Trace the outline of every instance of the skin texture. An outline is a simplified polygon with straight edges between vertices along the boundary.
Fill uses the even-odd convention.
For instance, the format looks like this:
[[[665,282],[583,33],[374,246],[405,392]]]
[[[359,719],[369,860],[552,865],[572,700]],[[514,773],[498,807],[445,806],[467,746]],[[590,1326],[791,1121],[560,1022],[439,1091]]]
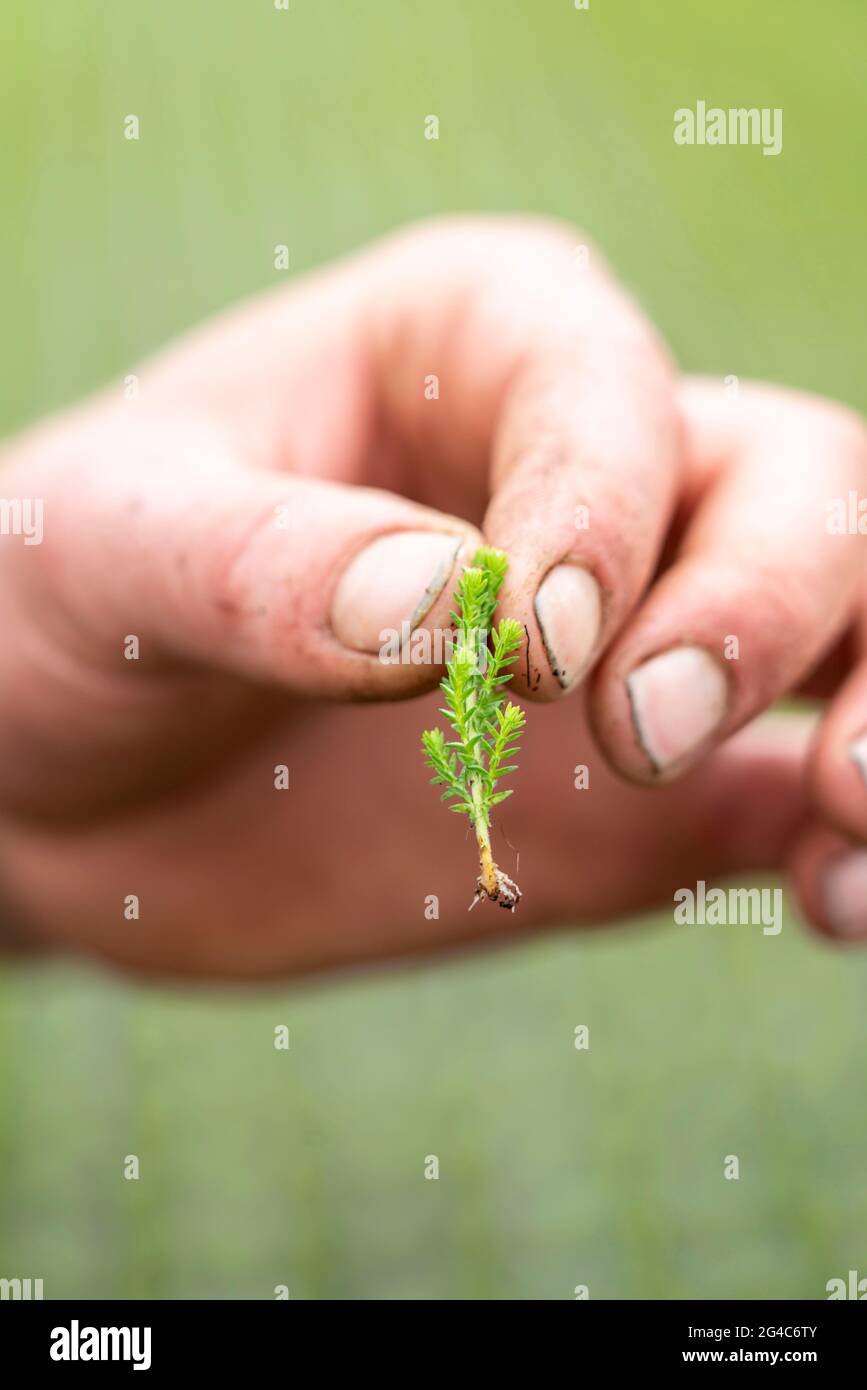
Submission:
[[[566,923],[612,920],[659,904],[696,878],[792,865],[804,910],[828,934],[820,882],[829,862],[867,835],[867,789],[845,748],[867,725],[864,538],[826,533],[826,499],[867,488],[864,424],[844,407],[775,388],[743,384],[734,402],[718,382],[678,378],[664,346],[591,249],[589,270],[575,265],[581,232],[549,222],[473,219],[423,225],[212,323],[141,368],[137,401],[112,391],[6,444],[3,495],[44,498],[45,543],[0,542],[0,872],[12,927],[26,944],[88,952],[146,973],[247,979],[347,965]],[[467,910],[476,868],[463,823],[440,805],[418,756],[419,731],[434,722],[436,667],[386,663],[340,642],[332,620],[341,578],[370,541],[397,532],[431,530],[455,538],[455,568],[423,625],[446,627],[455,579],[481,536],[511,555],[499,612],[525,623],[529,639],[513,692],[536,702],[500,830],[521,853],[521,911]],[[687,641],[721,657],[729,635],[738,635],[740,659],[725,663],[728,699],[722,723],[690,760],[661,776],[648,759],[632,720],[625,677],[645,659]],[[541,580],[563,560],[588,570],[600,587],[602,622],[590,677],[566,695],[547,656],[533,601]],[[778,719],[730,736],[784,694],[805,687],[833,701],[817,732]],[[124,920],[126,895],[140,896],[140,920]],[[574,789],[575,765],[590,767],[590,789]],[[139,637],[140,660],[123,659],[126,635]],[[276,765],[289,767],[289,790],[274,789]],[[428,894],[439,896],[439,918],[423,915]],[[576,530],[576,507],[588,507],[590,528]],[[439,377],[438,400],[423,391],[430,373]],[[495,855],[507,872],[515,871],[501,840]]]

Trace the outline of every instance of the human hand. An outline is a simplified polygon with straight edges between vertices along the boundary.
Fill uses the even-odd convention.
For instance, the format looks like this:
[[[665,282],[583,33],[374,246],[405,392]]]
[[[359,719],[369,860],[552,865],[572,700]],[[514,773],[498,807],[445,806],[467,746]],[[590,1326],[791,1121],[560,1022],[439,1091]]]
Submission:
[[[817,668],[827,693],[851,659],[840,644],[859,632],[864,566],[860,537],[826,532],[826,501],[862,488],[867,455],[862,424],[842,407],[770,388],[742,386],[734,400],[714,381],[678,382],[663,346],[591,250],[586,269],[576,233],[555,225],[491,219],[424,225],[206,327],[141,370],[138,401],[103,396],[8,446],[4,494],[45,499],[45,544],[28,548],[9,536],[0,545],[3,659],[0,680],[0,880],[30,939],[89,950],[143,970],[249,977],[336,964],[503,933],[503,913],[482,923],[449,888],[461,830],[426,788],[416,743],[429,708],[333,702],[397,700],[429,689],[440,673],[430,665],[380,661],[381,631],[409,619],[428,633],[447,626],[455,578],[480,536],[510,553],[500,612],[526,624],[529,645],[514,682],[516,695],[555,702],[592,672],[580,695],[534,717],[506,829],[523,851],[521,925],[609,918],[650,905],[697,876],[780,865],[791,853],[802,897],[818,926],[832,930],[823,885],[843,843],[821,818],[863,838],[867,831],[867,792],[847,751],[867,684],[857,673],[830,708],[806,778],[800,731],[752,731],[710,758],[710,750]],[[591,765],[591,790],[575,792],[570,768]],[[124,920],[124,898],[140,897],[140,920]],[[274,790],[275,765],[289,767],[289,791]],[[422,915],[426,895],[440,896],[439,918]],[[138,638],[138,660],[124,658],[127,636]]]

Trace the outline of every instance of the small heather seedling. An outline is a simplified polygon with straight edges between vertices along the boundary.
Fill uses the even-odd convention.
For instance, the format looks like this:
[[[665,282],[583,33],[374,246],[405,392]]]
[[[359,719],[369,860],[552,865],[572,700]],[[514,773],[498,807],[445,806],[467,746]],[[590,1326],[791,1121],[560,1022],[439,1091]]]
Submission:
[[[472,566],[464,571],[455,595],[457,612],[452,613],[456,628],[455,644],[441,687],[447,700],[442,710],[456,734],[449,742],[439,728],[421,734],[426,763],[435,772],[431,782],[444,786],[442,801],[456,800],[451,810],[468,816],[476,835],[481,870],[471,908],[484,897],[514,912],[521,895],[518,886],[493,862],[490,835],[492,809],[513,793],[496,787],[503,777],[517,769],[508,759],[517,753],[517,739],[526,719],[519,705],[504,702],[504,686],[512,677],[507,668],[517,659],[523,636],[522,626],[513,619],[504,619],[492,630],[491,622],[508,563],[505,553],[484,546],[475,553]]]

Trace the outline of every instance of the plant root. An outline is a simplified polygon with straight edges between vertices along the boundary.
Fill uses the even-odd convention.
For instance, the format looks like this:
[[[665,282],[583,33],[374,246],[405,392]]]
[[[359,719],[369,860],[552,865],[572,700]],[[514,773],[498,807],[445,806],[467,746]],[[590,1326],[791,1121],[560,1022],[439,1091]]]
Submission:
[[[486,898],[490,901],[509,911],[514,912],[522,895],[518,885],[507,875],[495,865],[492,865],[493,872],[478,876],[476,890],[468,910],[470,911],[481,901]]]

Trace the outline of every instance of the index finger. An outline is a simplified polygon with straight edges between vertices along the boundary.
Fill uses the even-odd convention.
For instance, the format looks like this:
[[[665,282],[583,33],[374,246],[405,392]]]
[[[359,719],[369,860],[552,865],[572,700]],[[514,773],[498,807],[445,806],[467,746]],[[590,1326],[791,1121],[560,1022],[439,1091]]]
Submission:
[[[187,403],[206,395],[209,413],[222,415],[234,436],[256,441],[257,463],[400,491],[428,507],[483,523],[487,538],[511,557],[499,610],[525,626],[529,647],[514,679],[519,692],[550,699],[575,686],[633,609],[653,571],[676,497],[681,462],[671,363],[655,333],[580,230],[547,219],[487,218],[442,219],[401,233],[326,272],[232,315],[171,355],[153,389],[167,389]]]

